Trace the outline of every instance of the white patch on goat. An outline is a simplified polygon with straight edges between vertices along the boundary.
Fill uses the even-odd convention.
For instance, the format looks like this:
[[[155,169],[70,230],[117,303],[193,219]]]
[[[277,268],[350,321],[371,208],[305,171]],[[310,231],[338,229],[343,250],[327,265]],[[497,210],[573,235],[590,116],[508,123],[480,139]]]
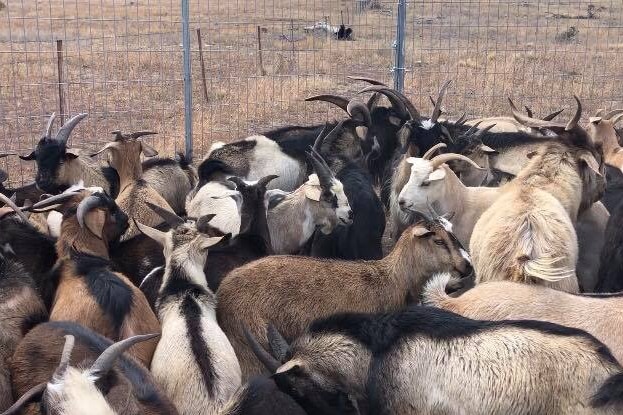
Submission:
[[[73,367],[68,367],[63,379],[58,381],[54,380],[47,384],[47,401],[50,407],[53,408],[61,414],[82,414],[86,413],[96,415],[115,415],[116,413],[110,406],[100,391],[94,384],[95,380],[88,371],[81,372]]]
[[[352,219],[348,216],[351,212],[351,208],[347,197],[344,191],[343,185],[340,181],[336,179],[332,179],[331,191],[335,194],[337,198],[337,202],[336,215],[338,219],[345,223],[352,223]]]
[[[46,221],[48,226],[49,234],[53,237],[58,238],[60,235],[62,222],[63,220],[63,215],[59,212],[54,210],[49,212]]]
[[[210,182],[200,188],[196,195],[192,199],[186,203],[186,211],[189,216],[197,218],[207,214],[215,214],[216,216],[210,221],[210,225],[225,233],[232,233],[232,237],[239,233],[241,224],[240,211],[241,196],[235,198],[230,196],[234,193],[240,195],[240,193],[230,188],[219,182]]]
[[[302,226],[301,238],[300,239],[299,246],[304,246],[314,231],[315,229],[315,225],[313,216],[309,208],[307,206],[305,209],[305,214]]]
[[[150,281],[148,280],[154,276],[152,275],[154,275],[164,268],[164,266],[160,266],[155,268],[147,274],[141,282],[139,286],[139,288],[142,287],[145,282]]]
[[[282,152],[278,144],[274,141],[264,136],[252,136],[245,139],[245,141],[255,141],[256,145],[252,151],[249,161],[249,171],[246,178],[248,180],[257,180],[268,175],[276,175],[280,176],[269,183],[268,188],[272,189],[276,188],[287,191],[292,191],[299,187],[303,181],[306,171],[306,165],[291,157]]]
[[[422,121],[421,125],[423,129],[428,130],[429,130],[434,127],[435,123],[430,120],[431,119],[427,119],[423,121]]]
[[[453,226],[451,222],[445,218],[441,217],[439,217],[437,218],[439,222],[449,234],[453,232]]]
[[[259,180],[243,180],[245,184],[249,186],[253,186],[257,184]]]
[[[213,143],[209,149],[208,152],[204,158],[204,160],[208,158],[213,151],[219,149],[223,147],[226,143],[218,141],[214,143]]]
[[[461,255],[467,262],[471,264],[471,258],[469,254],[463,249],[461,247],[460,251]]]

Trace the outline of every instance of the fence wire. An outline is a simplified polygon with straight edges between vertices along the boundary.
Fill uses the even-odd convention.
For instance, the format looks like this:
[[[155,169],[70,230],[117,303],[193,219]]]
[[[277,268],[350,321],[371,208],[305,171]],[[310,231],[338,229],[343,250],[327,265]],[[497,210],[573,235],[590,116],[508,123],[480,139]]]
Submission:
[[[91,151],[110,138],[109,131],[148,129],[160,132],[152,142],[165,156],[184,149],[184,112],[181,1],[175,0],[0,0],[0,151],[29,152],[41,136],[48,114],[62,111],[65,118],[81,111],[90,115],[76,130],[70,145]],[[199,159],[214,141],[227,141],[288,124],[310,124],[339,116],[339,111],[327,104],[303,102],[303,98],[324,92],[352,97],[366,85],[348,80],[347,75],[364,75],[392,85],[398,0],[190,0],[190,11],[194,155]],[[508,113],[508,95],[523,105],[530,105],[537,115],[573,105],[572,94],[578,94],[590,115],[597,108],[623,107],[622,64],[623,3],[619,0],[409,0],[407,6],[405,92],[424,113],[431,111],[428,95],[435,95],[445,79],[454,80],[444,105],[449,114],[496,115]],[[0,160],[0,168],[9,171],[11,185],[32,180],[32,163],[9,157]],[[352,30],[352,41],[337,40],[331,30],[342,23]],[[59,54],[57,41],[63,41]]]

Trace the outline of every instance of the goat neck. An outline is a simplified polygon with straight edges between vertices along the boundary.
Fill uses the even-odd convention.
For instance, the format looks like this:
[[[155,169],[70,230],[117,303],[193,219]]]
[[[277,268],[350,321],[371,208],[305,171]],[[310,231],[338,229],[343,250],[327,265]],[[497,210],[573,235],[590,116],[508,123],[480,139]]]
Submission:
[[[122,143],[116,148],[112,149],[110,157],[110,164],[118,173],[120,182],[119,195],[128,186],[140,179],[143,173],[140,157],[140,142],[136,141],[137,142],[126,142]],[[139,145],[138,149],[134,146]]]
[[[549,193],[557,199],[563,206],[574,223],[576,222],[582,198],[582,182],[576,169],[577,162],[563,146],[552,143],[541,148],[528,164],[518,175],[515,181],[516,185],[543,190]]]
[[[193,252],[186,246],[182,246],[167,255],[165,251],[166,262],[164,275],[160,291],[162,292],[169,284],[176,282],[184,282],[197,285],[204,288],[207,287],[207,281],[203,270],[207,259],[207,255],[202,255],[197,252]]]
[[[416,264],[422,263],[425,253],[415,247],[411,244],[408,235],[403,235],[389,254],[384,258],[378,261],[387,272],[387,280],[382,283],[385,288],[388,306],[387,310],[394,309],[406,304],[407,299],[403,296],[396,297],[396,294],[409,292],[412,298],[418,298],[420,293],[413,291],[413,287],[424,285],[417,282],[422,281],[428,276],[427,270],[416,266]]]
[[[61,226],[61,232],[56,244],[57,255],[59,259],[70,257],[72,251],[96,256],[102,258],[109,259],[108,241],[95,237],[88,229],[80,227],[75,216],[64,219]]]
[[[82,181],[84,182],[85,186],[94,187],[101,187],[106,193],[110,194],[111,188],[110,184],[102,172],[101,167],[97,162],[88,157],[80,156],[72,160],[65,162],[63,168],[59,169],[59,173],[58,182],[68,185],[72,185]]]

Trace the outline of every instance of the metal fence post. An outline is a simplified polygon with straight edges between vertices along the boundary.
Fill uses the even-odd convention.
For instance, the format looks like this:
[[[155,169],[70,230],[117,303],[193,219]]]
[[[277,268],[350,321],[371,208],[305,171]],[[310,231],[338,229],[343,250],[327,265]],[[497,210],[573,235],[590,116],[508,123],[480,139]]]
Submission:
[[[185,155],[188,160],[192,160],[193,152],[192,117],[192,90],[191,67],[190,33],[189,24],[189,0],[181,0],[182,28],[183,60],[184,82],[184,115],[185,137]]]
[[[398,92],[403,92],[404,88],[405,66],[405,44],[406,22],[406,12],[407,0],[398,0],[398,8],[396,26],[395,57],[395,62],[393,70],[394,80],[394,87]]]

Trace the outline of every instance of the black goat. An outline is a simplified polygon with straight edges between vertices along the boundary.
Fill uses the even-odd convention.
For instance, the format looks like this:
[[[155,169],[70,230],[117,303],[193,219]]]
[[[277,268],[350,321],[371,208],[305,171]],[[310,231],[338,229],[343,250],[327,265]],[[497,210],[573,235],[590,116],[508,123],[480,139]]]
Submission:
[[[281,391],[277,386],[272,378],[262,376],[258,376],[253,378],[242,388],[237,393],[223,412],[222,415],[264,415],[268,414],[275,415],[306,415],[307,413],[291,396]]]
[[[605,233],[605,242],[602,250],[598,278],[598,282],[595,288],[595,292],[603,293],[623,291],[623,200],[619,199],[618,205],[611,211],[611,215],[608,221]]]
[[[623,172],[617,168],[607,165],[606,166],[606,175],[607,187],[601,201],[611,214],[614,214],[617,208],[623,200]]]

